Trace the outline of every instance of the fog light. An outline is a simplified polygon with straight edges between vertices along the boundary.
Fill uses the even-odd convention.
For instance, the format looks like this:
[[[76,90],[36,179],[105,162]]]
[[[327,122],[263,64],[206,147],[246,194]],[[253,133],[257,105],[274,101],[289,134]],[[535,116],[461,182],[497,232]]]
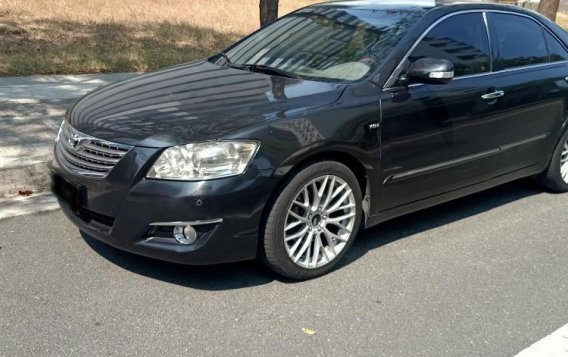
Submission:
[[[185,225],[187,226],[175,226],[174,229],[174,236],[177,241],[181,244],[194,244],[197,239],[197,233],[195,229],[190,225]]]

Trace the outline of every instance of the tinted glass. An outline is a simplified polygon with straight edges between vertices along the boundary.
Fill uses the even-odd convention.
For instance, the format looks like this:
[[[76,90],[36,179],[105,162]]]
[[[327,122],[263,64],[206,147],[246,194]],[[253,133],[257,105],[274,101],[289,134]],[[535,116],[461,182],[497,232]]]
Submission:
[[[324,6],[303,9],[287,16],[249,37],[225,53],[233,64],[253,64],[269,66],[299,75],[305,78],[329,80],[351,81],[360,79],[380,65],[393,47],[406,32],[423,14],[423,10],[365,10]]]
[[[564,47],[558,42],[559,41],[544,29],[543,32],[548,49],[549,57],[549,61],[552,62],[568,60],[568,53]]]
[[[491,24],[492,42],[495,46],[498,54],[496,59],[495,64],[497,70],[548,62],[548,54],[541,26],[531,19],[520,16],[496,13],[490,13]]]
[[[490,65],[489,42],[482,15],[481,13],[472,13],[453,16],[443,21],[434,27],[421,41],[408,58],[411,63],[421,58],[447,59],[453,63],[455,76],[459,76],[487,72],[490,70]]]

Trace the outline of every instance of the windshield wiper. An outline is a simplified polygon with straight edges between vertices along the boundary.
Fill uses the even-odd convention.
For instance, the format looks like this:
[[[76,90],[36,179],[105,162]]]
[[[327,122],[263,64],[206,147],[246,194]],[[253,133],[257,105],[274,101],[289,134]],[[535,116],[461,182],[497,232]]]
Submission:
[[[224,59],[225,63],[224,64],[228,67],[244,70],[249,70],[247,66],[243,65],[236,64],[232,63],[227,54],[223,53],[219,53],[219,56]]]
[[[280,76],[297,79],[301,79],[301,77],[300,76],[288,71],[277,68],[259,64],[244,64],[242,66],[248,69],[252,72],[257,72],[270,74],[274,74]]]
[[[225,65],[232,68],[244,70],[247,70],[251,72],[257,72],[270,74],[274,74],[280,76],[297,79],[301,79],[301,77],[291,72],[277,68],[259,64],[242,64],[244,65],[232,63],[227,54],[222,52],[223,53],[219,53],[219,56],[224,59]]]

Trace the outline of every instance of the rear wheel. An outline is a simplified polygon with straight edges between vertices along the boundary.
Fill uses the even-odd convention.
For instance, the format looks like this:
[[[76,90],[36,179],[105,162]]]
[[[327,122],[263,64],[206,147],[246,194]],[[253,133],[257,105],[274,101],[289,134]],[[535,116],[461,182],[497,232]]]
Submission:
[[[551,161],[547,170],[543,172],[539,178],[539,180],[543,186],[552,191],[557,192],[568,192],[568,130],[559,142],[553,153]]]
[[[361,191],[355,175],[343,164],[332,161],[320,161],[299,170],[288,179],[279,193],[266,220],[263,244],[263,257],[265,262],[271,269],[284,276],[295,279],[308,279],[323,275],[333,269],[352,243],[359,229],[361,217]]]

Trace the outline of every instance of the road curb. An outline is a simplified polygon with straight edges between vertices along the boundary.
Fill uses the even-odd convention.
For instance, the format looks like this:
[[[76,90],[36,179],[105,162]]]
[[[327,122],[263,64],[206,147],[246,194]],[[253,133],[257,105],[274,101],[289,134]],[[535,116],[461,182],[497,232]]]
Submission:
[[[40,193],[42,194],[37,194],[26,197],[12,197],[14,198],[0,200],[0,220],[23,215],[32,214],[57,210],[59,209],[59,205],[54,195],[50,193]]]
[[[21,160],[20,162],[14,162],[10,165],[3,163],[0,167],[0,199],[5,199],[18,196],[23,191],[30,191],[34,193],[41,193],[49,190],[50,186],[50,176],[51,160],[46,157],[39,157]]]

